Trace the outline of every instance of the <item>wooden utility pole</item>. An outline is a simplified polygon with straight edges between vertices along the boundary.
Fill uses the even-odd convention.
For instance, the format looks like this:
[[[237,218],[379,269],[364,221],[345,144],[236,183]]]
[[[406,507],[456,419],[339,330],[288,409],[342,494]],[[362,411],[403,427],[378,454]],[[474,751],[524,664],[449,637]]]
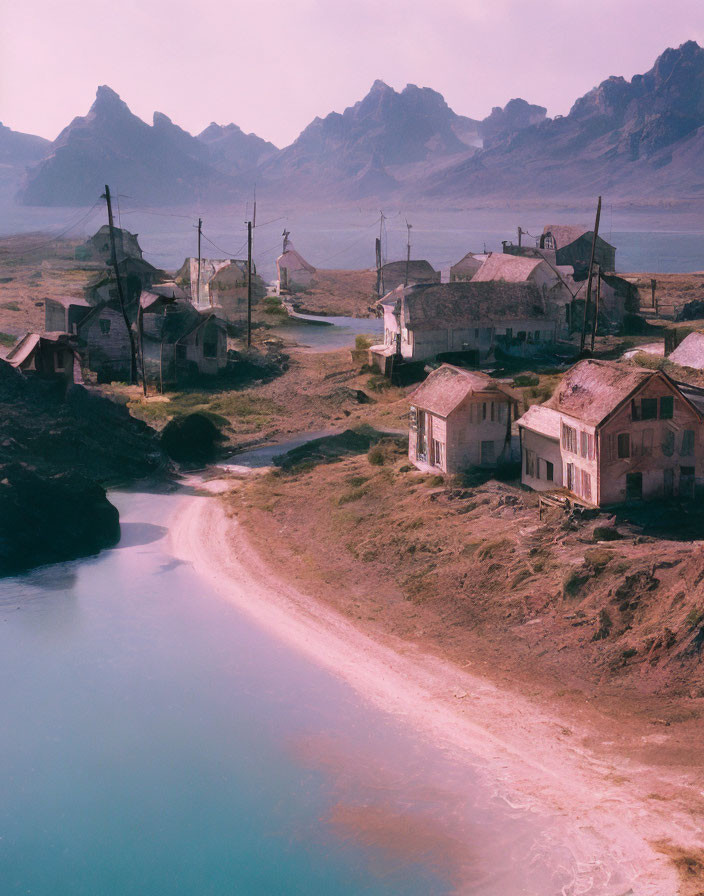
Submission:
[[[586,341],[586,332],[588,316],[588,312],[591,304],[591,294],[593,270],[596,245],[600,220],[602,197],[599,195],[598,200],[590,259],[586,299],[585,303],[580,348],[580,352],[584,352]]]
[[[377,294],[380,298],[382,294],[382,278],[381,247],[381,240],[377,237],[375,243],[377,277],[376,288]]]
[[[137,362],[134,335],[127,313],[117,257],[112,206],[109,186],[105,184],[105,192],[101,198],[105,198],[107,206],[111,248],[111,261],[116,279],[120,309],[127,331],[130,348],[130,382],[133,384],[137,383]],[[146,395],[146,388],[143,381],[143,385]]]
[[[600,306],[600,295],[601,273],[600,266],[597,266],[597,274],[596,293],[592,325],[591,342],[591,351],[594,352],[595,339],[598,323],[598,318]]]
[[[519,225],[517,229],[518,241],[518,247],[521,248],[522,246],[522,237],[523,233],[522,229]]]
[[[405,281],[404,286],[408,286],[409,275],[410,257],[411,252],[410,233],[412,227],[406,219],[407,233],[407,254],[405,274]]]
[[[202,219],[199,217],[197,226],[198,234],[198,251],[197,274],[197,293],[196,297],[198,306],[200,306],[200,294],[201,272],[201,245],[202,223]]]
[[[251,321],[252,299],[252,221],[247,221],[248,237],[248,256],[247,269],[248,273],[247,278],[247,348],[251,347]]]

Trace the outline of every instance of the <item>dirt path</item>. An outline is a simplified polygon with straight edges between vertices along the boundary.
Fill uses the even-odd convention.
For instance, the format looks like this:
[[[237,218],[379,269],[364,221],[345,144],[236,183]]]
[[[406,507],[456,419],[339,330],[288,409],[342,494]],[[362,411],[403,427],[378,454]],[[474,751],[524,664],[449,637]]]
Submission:
[[[248,543],[243,531],[216,498],[185,497],[172,523],[171,535],[176,555],[189,562],[222,594],[271,632],[345,680],[377,706],[400,717],[462,761],[481,762],[503,798],[511,804],[550,812],[557,820],[560,839],[570,845],[578,877],[566,894],[637,894],[663,896],[680,892],[673,863],[654,844],[673,843],[680,847],[699,842],[698,821],[648,798],[651,771],[646,767],[597,756],[580,746],[589,732],[570,729],[548,708],[506,691],[395,638],[372,639],[344,617],[275,577]]]

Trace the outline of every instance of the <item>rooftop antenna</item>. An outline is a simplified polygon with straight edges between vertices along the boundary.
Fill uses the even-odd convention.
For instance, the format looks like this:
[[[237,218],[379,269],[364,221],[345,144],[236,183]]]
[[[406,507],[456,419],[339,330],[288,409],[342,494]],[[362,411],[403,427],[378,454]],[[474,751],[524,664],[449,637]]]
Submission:
[[[405,281],[404,286],[408,286],[409,274],[409,270],[411,249],[410,234],[412,227],[406,219],[407,235],[407,254],[405,274]]]
[[[282,254],[286,253],[288,247],[289,241],[290,232],[285,228],[282,234],[283,238],[283,245]]]

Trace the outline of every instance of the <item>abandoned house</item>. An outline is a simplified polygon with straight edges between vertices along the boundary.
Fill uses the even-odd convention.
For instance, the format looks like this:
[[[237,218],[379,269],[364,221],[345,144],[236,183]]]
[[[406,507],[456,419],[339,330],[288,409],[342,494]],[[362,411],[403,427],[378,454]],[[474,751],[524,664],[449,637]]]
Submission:
[[[98,260],[108,264],[112,261],[112,252],[109,225],[104,225],[81,246],[76,249],[76,258],[82,260]],[[138,235],[114,226],[115,246],[117,260],[120,261],[128,257],[142,260],[143,254],[138,242]]]
[[[123,316],[118,302],[114,300],[94,307],[78,322],[76,328],[84,366],[96,373],[99,383],[118,381],[129,381],[131,364],[130,357],[130,340]]]
[[[571,306],[575,289],[571,277],[573,272],[571,268],[561,270],[541,257],[529,257],[498,253],[490,253],[472,278],[473,282],[503,281],[510,283],[532,283],[541,291],[547,308],[551,309],[559,325],[559,336],[568,336],[571,323]]]
[[[76,334],[78,322],[90,311],[91,307],[88,302],[83,299],[70,298],[55,299],[45,298],[45,328],[47,332],[61,332],[69,334]]]
[[[187,300],[146,292],[141,297],[140,329],[146,379],[166,387],[176,385],[204,376],[217,376],[227,365],[227,339],[225,322],[218,318],[214,313],[200,312]]]
[[[117,263],[126,307],[132,307],[136,308],[142,291],[150,288],[156,283],[164,279],[165,273],[142,259],[128,257]],[[119,297],[117,282],[112,267],[107,267],[95,276],[85,289],[85,297],[89,304],[94,306],[105,302],[118,301]]]
[[[469,251],[463,258],[450,268],[450,282],[459,282],[472,280],[474,276],[488,256],[485,254],[476,254]]]
[[[74,341],[64,332],[48,333],[28,333],[13,346],[6,356],[6,361],[13,367],[26,374],[35,375],[43,379],[60,380],[67,384],[76,383],[83,383],[79,358]]]
[[[401,286],[422,284],[441,283],[441,273],[437,271],[426,260],[410,260],[409,262],[403,261],[389,262],[382,266],[380,270],[381,296]]]
[[[284,242],[284,252],[276,259],[279,293],[293,293],[303,290],[309,286],[316,272],[316,268],[307,262],[293,246],[286,236]]]
[[[546,225],[540,238],[540,248],[555,252],[555,261],[557,265],[570,265],[577,271],[581,268],[588,267],[590,262],[594,232],[579,226],[565,225]],[[615,271],[616,248],[601,237],[597,236],[594,261],[603,271]]]
[[[183,287],[193,304],[200,310],[207,310],[217,306],[222,309],[224,316],[229,320],[239,319],[242,315],[242,306],[246,315],[247,293],[247,261],[232,259],[200,259],[200,276],[198,258],[188,257],[176,274],[176,281]],[[253,296],[256,301],[264,294],[263,281],[256,274],[256,267],[253,266]]]
[[[482,372],[466,370],[445,363],[429,375],[409,397],[411,404],[409,419],[409,460],[421,470],[453,474],[474,466],[492,467],[512,459],[512,421],[517,418],[518,399],[513,390]]]
[[[545,404],[533,407],[518,421],[522,451],[522,482],[538,491],[561,487],[587,505],[607,506],[644,498],[692,497],[701,471],[702,414],[677,385],[661,371],[635,367],[625,363],[589,359],[580,362],[568,370],[554,394]]]
[[[538,353],[555,342],[557,325],[555,314],[547,309],[542,293],[534,283],[480,282],[418,285],[406,288],[400,287],[384,297],[378,304],[383,313],[384,327],[384,343],[370,347],[369,363],[386,374],[388,367],[388,359],[396,355],[406,361],[420,361],[459,351],[476,363],[498,350],[521,356]]]

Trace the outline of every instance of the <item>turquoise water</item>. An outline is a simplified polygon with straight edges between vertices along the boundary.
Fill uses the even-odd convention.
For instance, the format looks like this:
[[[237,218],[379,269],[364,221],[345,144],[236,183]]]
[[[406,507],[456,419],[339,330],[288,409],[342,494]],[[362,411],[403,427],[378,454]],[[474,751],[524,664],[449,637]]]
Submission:
[[[571,876],[569,852],[561,849],[557,872],[555,846],[536,817],[508,807],[477,771],[457,763],[402,728],[397,720],[371,709],[346,685],[255,626],[169,553],[164,524],[177,499],[172,495],[117,494],[124,537],[117,548],[90,559],[43,568],[25,576],[0,582],[0,677],[3,697],[0,736],[0,893],[45,896],[88,896],[206,894],[441,894],[452,891],[460,863],[480,894],[556,894]],[[366,817],[391,819],[391,834],[365,830]]]

